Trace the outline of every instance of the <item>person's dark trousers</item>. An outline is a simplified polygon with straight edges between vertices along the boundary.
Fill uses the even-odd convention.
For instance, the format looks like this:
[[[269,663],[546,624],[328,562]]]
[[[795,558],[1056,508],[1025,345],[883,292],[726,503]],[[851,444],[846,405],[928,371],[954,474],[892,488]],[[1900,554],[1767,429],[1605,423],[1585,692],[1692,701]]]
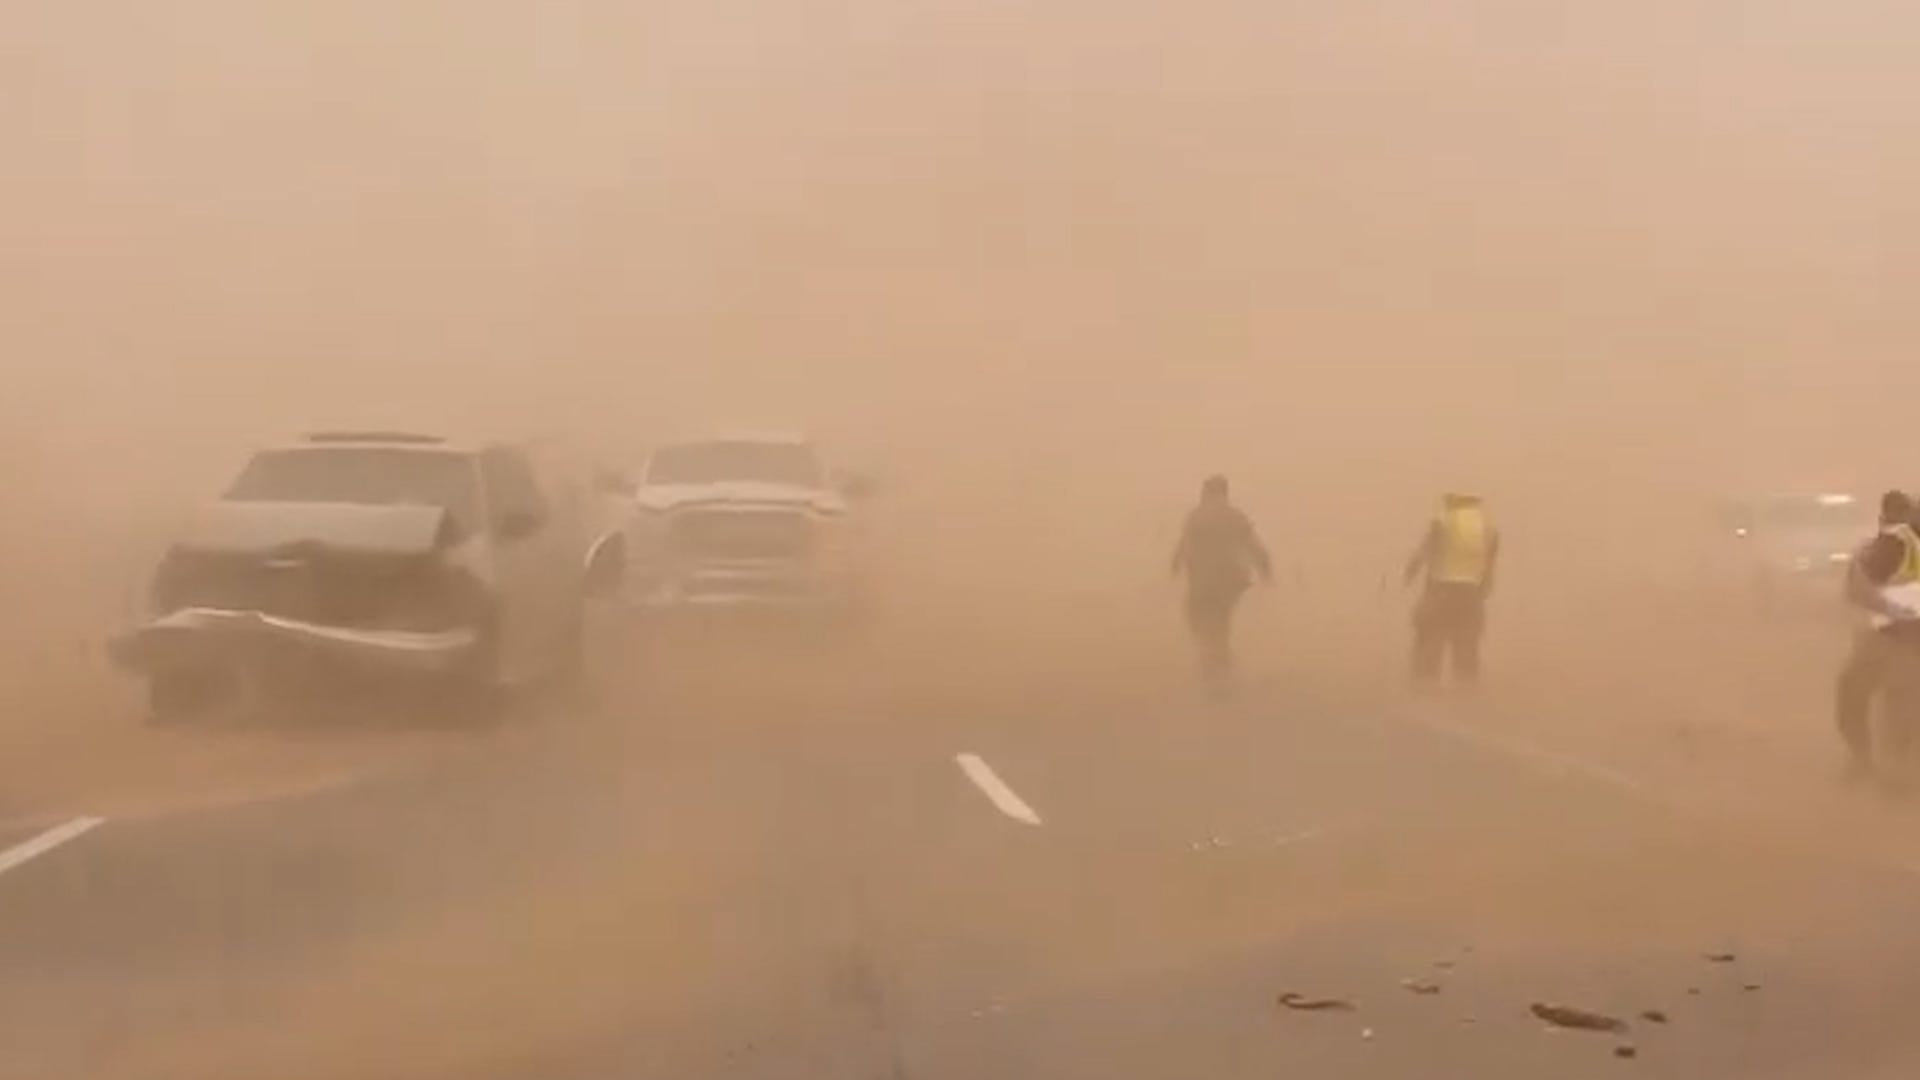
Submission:
[[[1209,680],[1224,680],[1232,674],[1234,661],[1231,639],[1233,617],[1243,591],[1242,588],[1190,588],[1187,600],[1187,616],[1190,629],[1199,651],[1201,674]]]
[[[1450,658],[1454,677],[1461,682],[1474,682],[1479,678],[1481,643],[1485,628],[1485,591],[1478,585],[1437,582],[1429,584],[1415,608],[1412,674],[1416,682],[1431,683],[1439,678],[1443,664]]]
[[[1883,696],[1881,767],[1892,769],[1891,779],[1900,786],[1910,788],[1917,778],[1916,767],[1920,765],[1914,758],[1916,743],[1920,738],[1920,631],[1910,627],[1890,633],[1878,632]]]
[[[1855,635],[1853,647],[1836,680],[1835,693],[1835,722],[1846,745],[1853,768],[1864,770],[1871,767],[1874,759],[1874,743],[1871,720],[1874,701],[1886,687],[1895,657],[1894,643],[1879,631],[1863,630]]]

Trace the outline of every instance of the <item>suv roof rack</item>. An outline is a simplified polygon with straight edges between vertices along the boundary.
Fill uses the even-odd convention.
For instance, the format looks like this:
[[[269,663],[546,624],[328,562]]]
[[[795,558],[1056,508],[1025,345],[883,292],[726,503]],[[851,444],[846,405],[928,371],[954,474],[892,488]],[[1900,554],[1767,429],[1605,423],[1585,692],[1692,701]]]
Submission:
[[[446,441],[443,437],[425,434],[393,431],[371,431],[325,431],[309,433],[306,437],[306,442],[319,444],[342,443],[387,443],[413,445],[439,445]]]

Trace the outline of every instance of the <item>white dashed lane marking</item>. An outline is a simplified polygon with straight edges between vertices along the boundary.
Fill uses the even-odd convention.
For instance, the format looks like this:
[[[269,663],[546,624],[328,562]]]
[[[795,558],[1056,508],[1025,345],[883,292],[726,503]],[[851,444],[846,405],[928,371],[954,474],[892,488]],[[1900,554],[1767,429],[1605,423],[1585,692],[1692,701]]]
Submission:
[[[1009,818],[1030,826],[1042,825],[1041,817],[1003,781],[981,757],[971,753],[962,753],[955,756],[955,760],[962,772],[988,799],[997,809]]]
[[[104,819],[96,817],[78,817],[43,832],[0,853],[0,873],[6,873],[79,837],[104,823]]]

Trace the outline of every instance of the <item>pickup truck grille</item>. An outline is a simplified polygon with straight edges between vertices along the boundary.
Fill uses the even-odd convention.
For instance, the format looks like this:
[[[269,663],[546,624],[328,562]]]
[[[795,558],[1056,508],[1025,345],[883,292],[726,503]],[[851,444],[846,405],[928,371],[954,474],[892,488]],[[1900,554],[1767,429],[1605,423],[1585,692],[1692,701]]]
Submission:
[[[814,541],[813,523],[804,512],[784,510],[696,510],[680,512],[672,521],[669,533],[674,554],[686,559],[795,560],[805,558],[812,552]]]

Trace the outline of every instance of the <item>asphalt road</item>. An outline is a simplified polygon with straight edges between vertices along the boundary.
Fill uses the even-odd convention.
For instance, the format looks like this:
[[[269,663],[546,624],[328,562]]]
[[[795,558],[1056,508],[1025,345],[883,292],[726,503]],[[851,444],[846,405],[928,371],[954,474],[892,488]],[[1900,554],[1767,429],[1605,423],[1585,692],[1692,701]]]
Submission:
[[[1920,1031],[1907,1014],[1920,992],[1920,868],[1879,847],[1785,835],[1672,802],[1618,767],[1484,731],[1471,701],[1416,701],[1364,682],[1265,680],[1223,704],[1174,685],[1118,692],[933,693],[856,656],[770,654],[751,644],[715,663],[710,642],[700,664],[672,654],[622,661],[590,703],[552,704],[424,760],[321,791],[125,820],[17,824],[0,841],[0,913],[0,1077],[418,1077],[490,1080],[665,1078],[892,1080],[1347,1077],[1906,1077],[1920,1069]],[[1572,1005],[1628,1020],[1624,1035],[1558,1030],[1529,1014],[1535,1002]],[[1295,1010],[1278,1004],[1282,993],[1343,1000],[1351,1009]]]

